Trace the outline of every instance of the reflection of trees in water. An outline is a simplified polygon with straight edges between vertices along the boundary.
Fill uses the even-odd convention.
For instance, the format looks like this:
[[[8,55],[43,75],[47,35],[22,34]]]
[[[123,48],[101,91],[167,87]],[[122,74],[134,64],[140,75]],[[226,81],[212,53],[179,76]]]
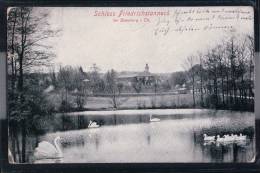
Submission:
[[[151,146],[152,144],[152,137],[153,139],[152,135],[153,137],[155,130],[154,124],[150,123],[149,125],[148,123],[145,129],[145,138],[147,139],[145,139],[147,142],[148,146]]]
[[[78,117],[78,129],[82,129],[87,127],[86,126],[87,122],[85,122],[84,116],[80,115]]]
[[[68,116],[64,114],[62,114],[61,119],[62,124],[61,122],[61,124],[62,126],[60,130],[64,131],[69,130],[79,129],[78,128],[78,115],[77,117],[69,116]]]
[[[117,117],[115,113],[114,118],[114,125],[117,125]]]
[[[237,151],[235,156],[234,157],[234,162],[247,162],[251,160],[253,158],[255,150],[254,152],[253,140],[251,143],[240,143],[236,144],[236,149],[235,147],[236,151]]]
[[[211,161],[214,162],[235,162],[233,163],[240,162],[245,162],[249,161],[247,159],[248,154],[247,150],[250,149],[248,150],[252,149],[249,145],[249,149],[248,146],[248,144],[244,144],[230,143],[228,144],[210,143],[206,145],[201,145],[203,156],[204,157],[211,158]]]
[[[94,143],[94,144],[96,148],[97,151],[100,145],[101,136],[99,132],[98,134],[99,129],[90,129],[89,131],[88,138],[85,140],[89,140],[89,143]]]
[[[63,148],[70,148],[74,146],[81,147],[87,146],[89,142],[90,143],[94,144],[95,148],[98,149],[100,145],[101,136],[98,131],[100,129],[92,129],[88,130],[87,134],[71,134],[71,135],[67,133],[63,135],[61,135],[62,141],[61,143]]]
[[[147,136],[147,144],[150,145],[151,141],[151,135],[149,133]]]
[[[223,162],[224,160],[224,153],[227,153],[227,151],[225,147],[223,146],[218,146],[214,144],[209,144],[211,145],[202,146],[203,156],[205,156],[211,159],[211,162]]]
[[[150,117],[147,115],[141,115],[143,114],[137,115],[139,114],[134,115],[134,114],[130,116],[122,115],[121,115],[115,114],[117,115],[113,115],[113,122],[115,122],[111,125],[127,124],[135,124],[147,122],[150,120],[146,117]]]
[[[63,159],[42,159],[40,160],[36,160],[30,163],[62,163],[63,161]]]
[[[67,136],[63,135],[65,136],[61,136],[62,140],[61,142],[62,148],[69,148],[73,146],[84,146],[85,144],[85,140],[83,135],[65,135]]]
[[[143,116],[139,115],[139,123],[143,122],[142,121],[142,117]]]
[[[98,150],[100,143],[100,135],[96,134],[94,136],[95,142],[96,150]]]

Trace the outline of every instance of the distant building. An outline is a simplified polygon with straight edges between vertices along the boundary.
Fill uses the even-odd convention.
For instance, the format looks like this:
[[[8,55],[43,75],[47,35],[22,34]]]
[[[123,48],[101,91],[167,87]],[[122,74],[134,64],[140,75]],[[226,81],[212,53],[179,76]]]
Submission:
[[[133,83],[131,82],[140,82],[145,86],[151,86],[156,82],[158,82],[158,77],[156,75],[149,72],[149,66],[147,63],[143,72],[122,72],[122,73],[118,75],[118,82],[123,83],[125,85],[129,86]]]
[[[175,87],[175,90],[177,94],[184,94],[188,93],[188,90],[185,83],[182,85],[177,84]]]

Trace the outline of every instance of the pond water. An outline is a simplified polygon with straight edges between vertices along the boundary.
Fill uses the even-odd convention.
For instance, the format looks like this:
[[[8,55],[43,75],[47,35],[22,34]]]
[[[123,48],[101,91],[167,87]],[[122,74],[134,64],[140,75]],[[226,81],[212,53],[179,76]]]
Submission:
[[[140,163],[149,162],[169,162],[173,163],[178,162],[195,162],[199,163],[204,162],[249,162],[253,159],[255,149],[254,126],[254,113],[244,112],[224,111],[202,110],[195,109],[183,110],[166,109],[168,110],[140,110],[118,111],[104,111],[100,112],[96,111],[56,115],[61,119],[56,128],[60,128],[58,132],[49,133],[39,138],[39,142],[43,140],[52,142],[57,135],[62,138],[61,145],[64,158],[57,160],[39,160],[34,163],[51,162],[78,163],[109,163],[114,162],[119,163],[136,162]],[[204,133],[211,135],[237,134],[242,133],[247,135],[247,140],[243,142],[220,143],[216,142],[210,143],[205,143],[202,137]],[[87,128],[89,120],[94,120],[101,124],[101,128]],[[150,114],[155,118],[160,118],[160,122],[150,122]]]

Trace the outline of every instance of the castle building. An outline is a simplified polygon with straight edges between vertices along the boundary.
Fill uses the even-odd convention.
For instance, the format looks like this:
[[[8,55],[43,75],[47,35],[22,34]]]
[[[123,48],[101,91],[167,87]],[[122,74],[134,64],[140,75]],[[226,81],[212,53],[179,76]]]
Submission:
[[[118,77],[118,82],[120,82],[126,85],[130,86],[132,83],[133,82],[139,82],[144,86],[151,86],[155,83],[157,78],[155,74],[150,73],[149,69],[149,65],[147,64],[146,63],[144,71],[140,72],[122,72]]]

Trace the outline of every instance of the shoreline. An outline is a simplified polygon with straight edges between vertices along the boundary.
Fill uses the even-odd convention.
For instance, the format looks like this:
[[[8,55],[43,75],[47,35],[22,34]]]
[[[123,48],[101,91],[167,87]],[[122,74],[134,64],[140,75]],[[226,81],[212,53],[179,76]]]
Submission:
[[[123,115],[142,114],[162,115],[166,115],[179,114],[177,115],[186,114],[197,114],[202,113],[202,114],[210,112],[221,111],[226,112],[224,111],[238,112],[253,113],[255,112],[247,111],[230,110],[218,109],[198,108],[176,108],[178,109],[171,108],[167,108],[163,109],[159,108],[154,108],[156,109],[119,109],[115,110],[111,109],[97,110],[87,110],[81,111],[67,112],[61,113],[63,112],[56,113],[56,115],[60,115],[64,114],[69,115],[86,114],[91,115],[118,115],[123,114]]]

